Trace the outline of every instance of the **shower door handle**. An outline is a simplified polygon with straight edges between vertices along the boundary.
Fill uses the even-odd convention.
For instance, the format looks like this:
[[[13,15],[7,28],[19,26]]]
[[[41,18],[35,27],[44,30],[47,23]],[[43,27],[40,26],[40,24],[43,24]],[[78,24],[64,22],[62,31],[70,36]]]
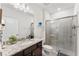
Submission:
[[[73,27],[72,25],[72,29],[74,29],[79,28],[79,26],[74,25]]]
[[[76,29],[78,27],[74,25],[72,28],[72,29]]]

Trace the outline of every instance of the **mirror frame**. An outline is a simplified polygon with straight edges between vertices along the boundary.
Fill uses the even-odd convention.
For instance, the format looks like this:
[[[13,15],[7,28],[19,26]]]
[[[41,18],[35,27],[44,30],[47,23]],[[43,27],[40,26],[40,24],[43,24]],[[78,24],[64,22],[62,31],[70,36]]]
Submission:
[[[2,9],[0,9],[0,25],[2,22]]]

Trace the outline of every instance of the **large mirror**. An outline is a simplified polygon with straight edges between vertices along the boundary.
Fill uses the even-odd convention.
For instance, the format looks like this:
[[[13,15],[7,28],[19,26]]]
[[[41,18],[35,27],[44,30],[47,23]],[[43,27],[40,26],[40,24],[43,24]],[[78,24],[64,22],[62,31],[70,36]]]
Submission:
[[[17,37],[18,41],[19,39],[25,38],[25,39],[28,39],[28,38],[34,38],[34,15],[32,13],[26,12],[19,10],[13,7],[12,5],[9,4],[3,4],[1,6],[3,8],[4,11],[3,20],[5,20],[5,29],[3,30],[3,37],[2,37],[2,40],[4,42],[8,41],[9,39],[11,39],[11,36],[12,38],[16,38]],[[15,37],[15,36],[17,36]]]

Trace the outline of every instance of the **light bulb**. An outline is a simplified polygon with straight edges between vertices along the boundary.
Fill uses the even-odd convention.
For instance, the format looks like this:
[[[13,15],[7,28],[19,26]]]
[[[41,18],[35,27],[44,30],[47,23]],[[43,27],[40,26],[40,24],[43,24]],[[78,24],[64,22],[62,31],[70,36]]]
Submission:
[[[14,6],[15,8],[19,8],[20,4],[21,3],[15,3]]]
[[[25,4],[21,4],[19,7],[20,10],[24,10],[25,8]]]
[[[62,8],[57,8],[57,11],[60,11],[61,9]]]
[[[30,10],[28,5],[24,10],[24,12],[29,12]]]
[[[26,9],[29,10],[29,6],[27,6]]]

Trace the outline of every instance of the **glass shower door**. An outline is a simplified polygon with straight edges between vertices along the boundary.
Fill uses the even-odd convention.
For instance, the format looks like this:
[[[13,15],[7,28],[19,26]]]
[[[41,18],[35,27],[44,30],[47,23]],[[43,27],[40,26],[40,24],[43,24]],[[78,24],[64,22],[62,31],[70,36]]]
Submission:
[[[57,24],[53,21],[47,21],[46,24],[46,40],[45,44],[51,45],[52,47],[52,45],[55,46],[56,45],[57,35],[57,31],[56,33],[57,28]]]
[[[72,53],[73,46],[72,41],[72,17],[68,17],[68,18],[59,19],[58,21],[59,27],[58,37],[57,35],[58,39],[56,42],[56,45],[59,50],[63,52],[62,53],[69,55],[73,54]]]
[[[56,48],[57,52],[59,50],[65,54],[70,55],[75,55],[76,49],[76,35],[77,37],[76,32],[78,30],[74,29],[74,23],[76,27],[76,17],[65,17],[67,18],[63,18],[53,21],[51,20],[46,22],[46,44],[51,45],[51,46]],[[75,24],[74,22],[75,19]],[[74,35],[75,35],[75,36],[74,37]]]

